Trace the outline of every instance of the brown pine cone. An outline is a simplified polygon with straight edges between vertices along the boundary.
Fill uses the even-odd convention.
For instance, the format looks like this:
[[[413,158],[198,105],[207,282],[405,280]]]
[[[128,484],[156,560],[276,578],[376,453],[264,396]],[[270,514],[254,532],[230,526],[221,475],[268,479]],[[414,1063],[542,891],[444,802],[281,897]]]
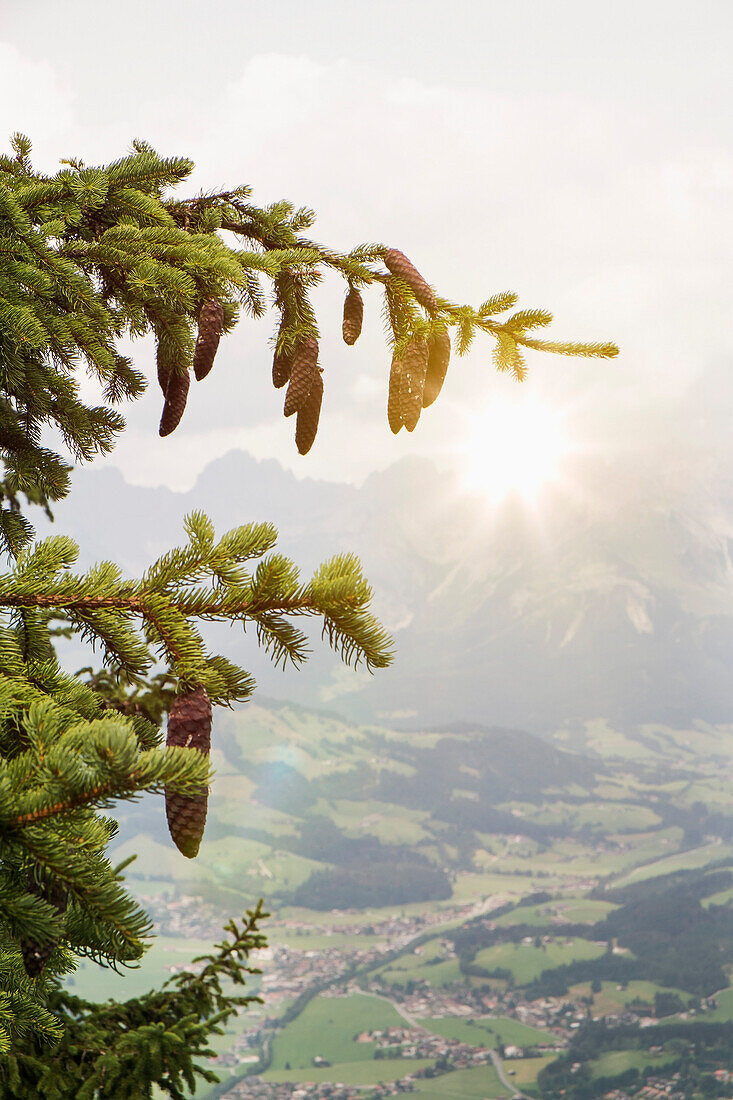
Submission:
[[[167,387],[165,401],[159,428],[159,436],[164,437],[172,433],[179,424],[186,406],[187,399],[190,383],[190,377],[187,369],[184,373],[172,372]]]
[[[451,350],[450,338],[447,329],[442,329],[430,336],[428,343],[428,359],[422,404],[424,409],[432,404],[440,393],[449,365]]]
[[[418,302],[431,312],[435,312],[437,308],[437,302],[434,292],[423,277],[401,251],[394,249],[390,249],[385,253],[384,260],[386,265],[390,272],[399,278],[410,286]]]
[[[207,815],[208,799],[208,791],[202,794],[186,796],[166,791],[165,800],[167,820],[170,834],[176,846],[183,855],[191,859],[196,857],[204,834]]]
[[[158,382],[164,397],[166,393],[171,373],[171,368],[168,356],[162,346],[159,340],[156,346],[156,361]]]
[[[404,402],[403,393],[406,383],[406,378],[402,359],[395,353],[392,359],[389,382],[387,412],[389,425],[392,432],[396,435],[404,425],[403,413],[404,409]]]
[[[293,362],[292,369],[284,406],[284,415],[287,417],[300,410],[307,400],[314,382],[319,373],[317,365],[318,351],[318,342],[315,337],[308,337],[297,346]]]
[[[295,437],[297,449],[301,455],[307,454],[311,448],[315,440],[317,432],[324,387],[321,372],[318,371],[307,399],[298,412],[296,420],[296,432]]]
[[[20,943],[22,957],[27,975],[32,978],[38,977],[57,945],[58,940],[48,941],[42,944],[37,944],[25,937],[21,937]],[[51,905],[61,914],[65,912],[68,900],[67,890],[57,881],[50,885],[44,879],[39,885],[30,877],[26,887],[28,892],[42,899]]]
[[[193,368],[196,379],[201,380],[207,376],[212,367],[223,329],[224,319],[224,308],[216,298],[208,298],[202,305],[199,316],[199,329],[193,359]]]
[[[423,393],[428,361],[428,343],[423,337],[413,337],[407,345],[403,358],[403,367],[406,381],[402,391],[402,398],[403,406],[402,419],[408,432],[412,432],[418,423],[422,408]]]
[[[169,711],[166,746],[186,747],[198,750],[208,756],[210,751],[212,716],[211,704],[204,687],[198,687],[185,694],[177,696]],[[205,788],[201,793],[191,796],[165,790],[166,813],[170,835],[180,851],[190,859],[197,855],[204,832],[207,813],[208,792]]]
[[[284,350],[276,351],[273,358],[272,371],[272,377],[274,388],[282,388],[289,381],[291,374],[293,362],[293,354]]]
[[[344,342],[351,347],[356,341],[361,333],[362,327],[364,306],[362,297],[358,289],[350,287],[345,299],[343,313],[342,333]]]

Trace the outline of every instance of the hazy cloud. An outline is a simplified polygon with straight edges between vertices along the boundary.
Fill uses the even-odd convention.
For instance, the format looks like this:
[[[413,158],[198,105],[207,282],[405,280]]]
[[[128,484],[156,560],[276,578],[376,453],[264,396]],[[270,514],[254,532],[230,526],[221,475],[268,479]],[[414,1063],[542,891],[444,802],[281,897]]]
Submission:
[[[209,188],[247,180],[262,203],[284,196],[317,209],[316,238],[344,249],[366,238],[401,246],[444,293],[477,304],[495,290],[516,289],[522,304],[553,308],[558,336],[618,340],[623,354],[614,364],[531,356],[531,376],[522,389],[490,370],[490,344],[480,340],[464,360],[454,362],[439,404],[427,412],[413,436],[390,437],[384,412],[388,363],[376,290],[369,295],[364,336],[353,350],[340,341],[341,283],[327,279],[317,296],[323,330],[322,357],[327,385],[323,424],[316,447],[305,462],[294,452],[292,423],[281,418],[281,396],[270,388],[268,339],[274,322],[244,322],[220,350],[216,368],[206,383],[193,388],[183,427],[164,442],[155,435],[161,399],[154,389],[129,412],[130,433],[111,458],[134,482],[188,486],[205,463],[235,445],[280,460],[300,473],[357,479],[407,453],[450,456],[464,428],[463,415],[491,402],[532,400],[567,409],[569,430],[581,439],[623,449],[642,421],[651,437],[702,440],[723,426],[733,391],[724,381],[731,357],[728,317],[732,236],[733,148],[703,127],[699,133],[661,108],[657,89],[647,102],[629,94],[589,98],[569,73],[563,87],[498,90],[489,78],[466,85],[456,56],[453,78],[407,75],[392,61],[385,67],[355,59],[356,49],[345,42],[342,57],[323,61],[308,53],[260,52],[217,74],[215,52],[202,52],[189,89],[183,72],[193,44],[185,40],[177,80],[166,61],[158,86],[147,71],[141,94],[131,84],[115,109],[103,95],[98,110],[48,58],[25,57],[12,45],[0,44],[0,115],[6,133],[20,127],[32,134],[42,166],[61,153],[76,152],[92,163],[119,154],[133,136],[145,136],[165,152],[191,155],[198,165],[192,186]],[[152,376],[152,348],[141,342],[133,349],[140,363]],[[712,408],[705,391],[709,377],[719,390]],[[589,28],[586,46],[601,51]],[[433,26],[428,37],[438,42],[441,28]]]

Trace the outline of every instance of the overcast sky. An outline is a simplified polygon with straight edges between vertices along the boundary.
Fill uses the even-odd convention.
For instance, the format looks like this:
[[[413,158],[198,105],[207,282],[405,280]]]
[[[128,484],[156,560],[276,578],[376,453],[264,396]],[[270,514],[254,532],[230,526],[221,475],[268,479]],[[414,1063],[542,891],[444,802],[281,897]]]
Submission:
[[[129,432],[111,459],[133,482],[188,487],[204,463],[235,446],[279,460],[303,475],[356,480],[406,454],[428,454],[450,462],[467,431],[467,415],[490,416],[510,401],[562,411],[569,435],[581,445],[624,450],[644,442],[663,454],[673,445],[683,459],[708,444],[724,445],[733,415],[731,372],[733,127],[733,7],[728,0],[607,2],[379,0],[359,3],[220,0],[214,7],[188,1],[128,0],[123,6],[87,0],[4,0],[0,5],[0,134],[21,130],[32,136],[38,166],[51,171],[60,156],[76,155],[96,164],[123,154],[133,137],[149,139],[162,153],[189,155],[198,165],[189,190],[248,182],[261,203],[284,197],[317,209],[316,238],[339,249],[374,240],[403,249],[442,294],[477,305],[496,290],[515,289],[522,305],[553,309],[558,338],[617,340],[623,353],[614,363],[530,355],[530,377],[522,387],[492,372],[487,339],[451,367],[443,394],[412,435],[390,436],[385,413],[388,358],[381,331],[378,291],[369,294],[364,337],[350,350],[340,340],[341,282],[327,280],[319,292],[326,394],[320,439],[305,460],[295,452],[292,423],[281,416],[282,394],[271,389],[268,340],[275,321],[244,322],[222,347],[210,378],[193,388],[183,424],[170,439],[157,439],[160,398],[156,387],[128,413]],[[152,347],[137,343],[134,356],[150,374]]]

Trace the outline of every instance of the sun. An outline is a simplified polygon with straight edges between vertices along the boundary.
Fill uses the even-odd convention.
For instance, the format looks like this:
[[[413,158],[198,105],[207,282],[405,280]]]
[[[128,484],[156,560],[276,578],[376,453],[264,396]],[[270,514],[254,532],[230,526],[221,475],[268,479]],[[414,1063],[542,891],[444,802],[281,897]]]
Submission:
[[[469,415],[466,436],[459,455],[462,484],[467,491],[478,494],[495,504],[509,495],[517,495],[529,503],[534,503],[545,486],[560,479],[562,462],[574,449],[562,412],[529,399],[520,402],[496,401],[481,411]]]

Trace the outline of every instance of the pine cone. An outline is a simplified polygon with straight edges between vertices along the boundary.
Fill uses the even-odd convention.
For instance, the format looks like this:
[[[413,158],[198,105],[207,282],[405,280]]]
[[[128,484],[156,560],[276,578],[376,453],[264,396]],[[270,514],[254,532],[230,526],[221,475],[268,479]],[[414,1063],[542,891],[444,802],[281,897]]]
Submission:
[[[32,978],[38,977],[57,945],[58,940],[48,941],[43,944],[37,944],[25,937],[21,937],[20,943],[22,957],[27,975]],[[44,879],[39,885],[32,877],[28,882],[26,887],[29,893],[33,894],[52,905],[60,914],[64,913],[67,907],[68,897],[67,891],[58,881],[50,885]]]
[[[275,352],[273,359],[272,372],[272,377],[274,388],[282,388],[289,381],[291,374],[293,362],[293,357],[292,353],[281,350]]]
[[[403,391],[406,383],[403,362],[395,353],[392,359],[389,382],[387,412],[389,425],[392,432],[396,435],[404,425],[403,413],[404,409]]]
[[[440,393],[449,365],[451,349],[450,338],[447,329],[442,329],[430,336],[428,343],[428,360],[422,404],[424,409],[432,404]]]
[[[316,377],[319,372],[317,367],[318,349],[318,341],[313,337],[308,337],[297,346],[293,362],[292,369],[284,406],[284,415],[287,417],[300,410],[307,400]]]
[[[316,437],[324,388],[321,372],[318,371],[307,400],[298,412],[296,422],[296,432],[295,437],[297,449],[301,455],[307,454],[311,448]]]
[[[434,293],[423,277],[401,251],[394,249],[390,249],[385,253],[384,261],[389,271],[410,286],[418,302],[431,312],[437,311],[437,301]]]
[[[165,397],[171,373],[171,367],[166,354],[159,340],[156,346],[156,361],[158,382],[164,397]]]
[[[159,428],[159,436],[164,437],[172,433],[179,424],[186,406],[187,399],[190,383],[190,377],[187,369],[184,373],[172,372],[167,387],[165,401]]]
[[[196,379],[201,380],[207,376],[212,367],[223,329],[224,319],[224,308],[216,298],[208,298],[202,305],[199,316],[199,329],[193,359],[193,368]]]
[[[204,687],[197,687],[193,691],[177,696],[169,711],[166,746],[188,747],[209,755],[212,723],[212,707]],[[197,855],[204,832],[207,813],[208,792],[205,788],[200,794],[188,796],[165,790],[166,813],[170,835],[180,851],[190,859]]]
[[[402,420],[408,432],[412,432],[418,423],[422,409],[423,393],[428,362],[428,343],[423,337],[413,337],[406,347],[403,359],[403,366],[405,381],[402,391]]]
[[[351,347],[356,341],[361,333],[362,327],[364,306],[362,297],[357,288],[350,287],[345,299],[343,313],[342,333],[344,342]]]

